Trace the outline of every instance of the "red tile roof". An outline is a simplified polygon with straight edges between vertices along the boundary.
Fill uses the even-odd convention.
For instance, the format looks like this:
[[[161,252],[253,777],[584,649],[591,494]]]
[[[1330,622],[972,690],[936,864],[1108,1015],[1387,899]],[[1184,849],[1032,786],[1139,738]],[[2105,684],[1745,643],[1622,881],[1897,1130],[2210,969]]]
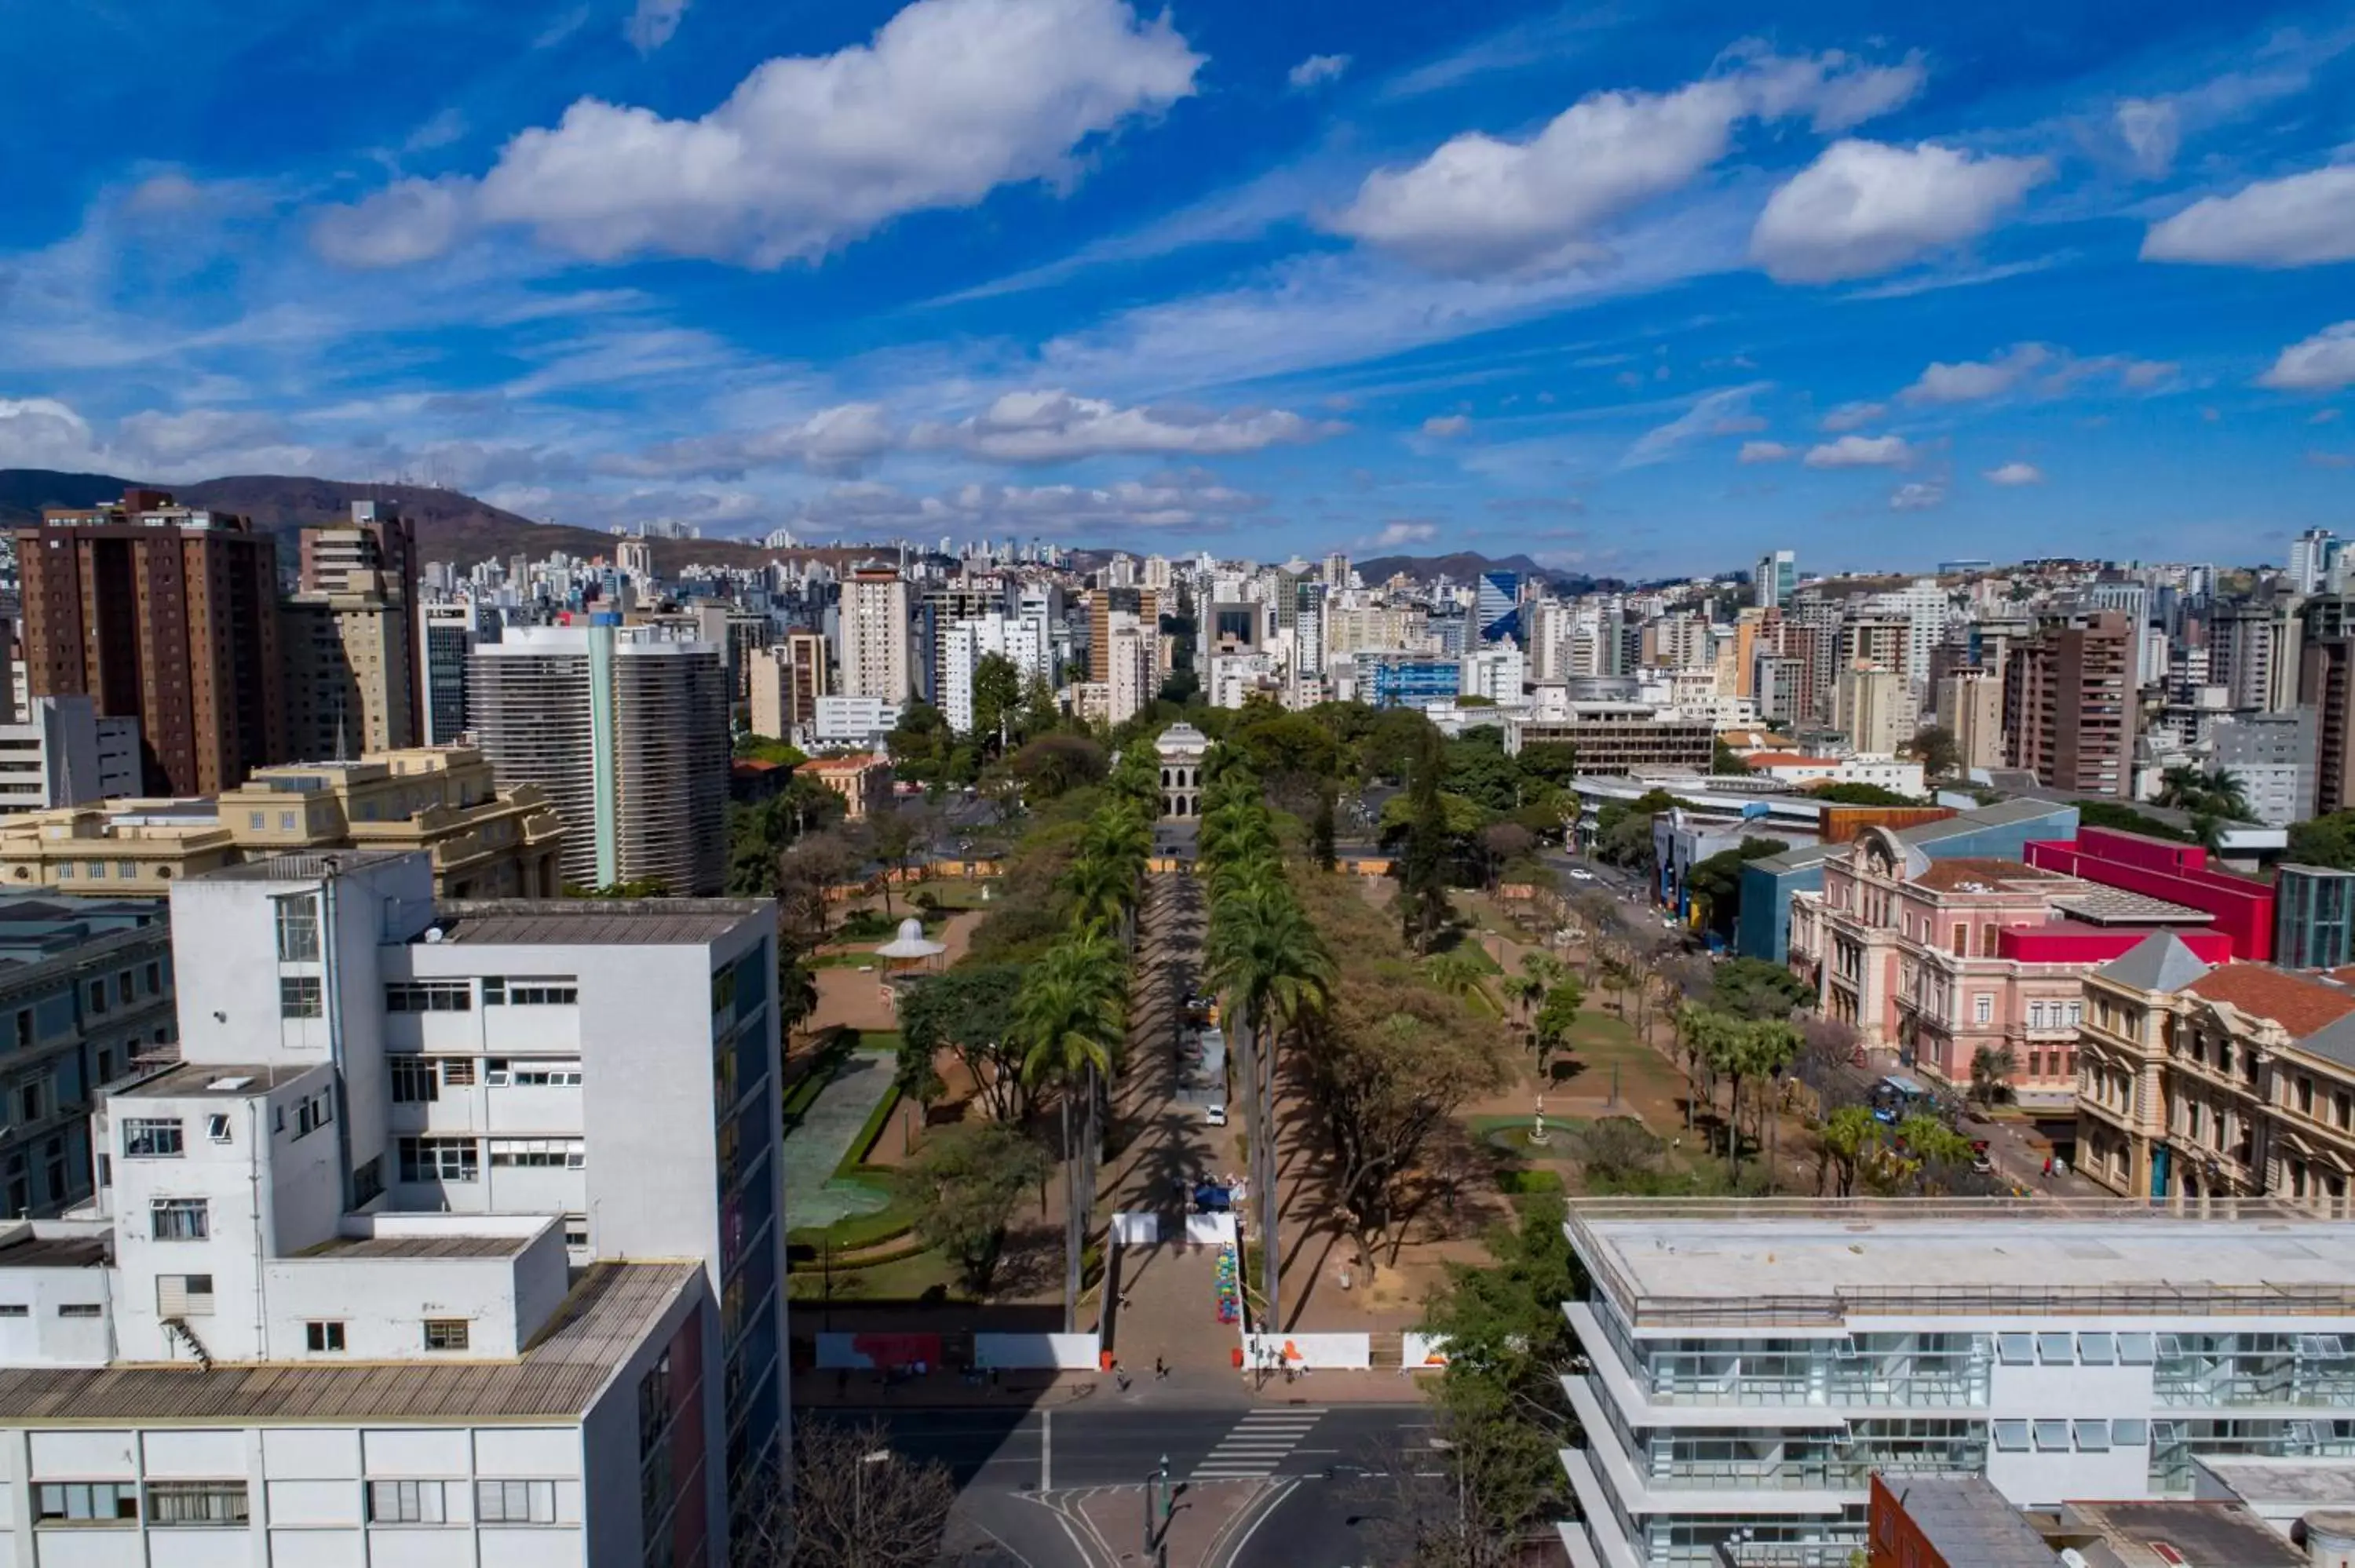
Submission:
[[[2207,1000],[2227,1002],[2243,1012],[2278,1022],[2294,1038],[2303,1038],[2355,1012],[2355,991],[2260,963],[2235,962],[2216,968],[2184,989]]]

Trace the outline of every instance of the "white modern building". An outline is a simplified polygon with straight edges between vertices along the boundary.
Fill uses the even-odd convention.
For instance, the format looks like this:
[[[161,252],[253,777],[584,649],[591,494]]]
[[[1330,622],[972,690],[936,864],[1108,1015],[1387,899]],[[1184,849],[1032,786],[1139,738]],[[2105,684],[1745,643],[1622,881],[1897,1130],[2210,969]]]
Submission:
[[[994,615],[957,621],[941,633],[939,706],[953,733],[971,736],[974,729],[974,680],[983,660],[993,655],[1007,660],[1016,669],[1023,690],[1034,680],[1052,681],[1051,641],[1046,617]]]
[[[37,810],[141,794],[143,772],[139,722],[136,717],[99,715],[89,696],[70,695],[34,697],[16,710],[17,717],[0,725],[0,812]]]
[[[115,1084],[91,1119],[101,1179],[89,1208],[0,1230],[0,1563],[46,1565],[671,1565],[725,1563],[730,1510],[773,1494],[783,1459],[787,1392],[782,1191],[773,1113],[779,1065],[773,909],[762,901],[434,903],[424,854],[354,851],[277,856],[173,885],[181,1060]]]
[[[619,627],[600,615],[584,626],[508,627],[500,641],[480,644],[468,662],[468,701],[474,732],[503,789],[531,783],[542,789],[567,823],[561,870],[566,883],[594,889],[650,879],[675,895],[700,895],[718,892],[725,879],[730,689],[724,649],[718,643],[671,639],[654,627]]]
[[[878,747],[898,725],[903,712],[903,704],[874,697],[831,694],[816,697],[814,705],[815,715],[806,742],[814,749]]]
[[[1592,1287],[1565,1308],[1588,1365],[1564,1381],[1585,1445],[1562,1454],[1582,1517],[1561,1531],[1576,1568],[1716,1568],[1724,1562],[1838,1567],[1863,1542],[1871,1473],[1981,1472],[2017,1505],[2191,1495],[2193,1461],[2216,1456],[2340,1458],[2355,1455],[2355,1227],[2252,1199],[2187,1215],[2129,1202],[2038,1200],[1625,1200],[1574,1202],[1566,1227]]]

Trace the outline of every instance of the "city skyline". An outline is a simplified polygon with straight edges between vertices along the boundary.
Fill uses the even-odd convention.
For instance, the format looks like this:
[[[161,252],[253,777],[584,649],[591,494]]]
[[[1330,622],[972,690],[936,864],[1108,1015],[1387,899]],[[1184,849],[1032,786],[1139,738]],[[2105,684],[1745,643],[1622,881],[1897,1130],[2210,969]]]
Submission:
[[[1856,7],[1815,6],[1775,20],[1700,5],[1633,22],[1501,3],[1385,17],[1315,4],[1265,16],[1215,0],[1156,12],[1111,0],[943,0],[758,16],[724,0],[651,0],[427,16],[289,2],[225,25],[187,6],[123,24],[92,11],[18,19],[29,50],[110,67],[46,73],[0,112],[52,154],[12,181],[0,358],[0,465],[97,470],[159,482],[254,471],[439,481],[531,515],[589,525],[677,519],[715,535],[1028,538],[1160,554],[1525,553],[1553,567],[1657,579],[1796,546],[1804,569],[1919,568],[1957,555],[2238,561],[2250,541],[2339,523],[2355,446],[2341,412],[2355,367],[2343,265],[2355,252],[2355,177],[2340,149],[2355,33],[2321,8],[2278,7],[2228,24],[2177,7],[2116,26],[2012,7],[1882,26]],[[167,71],[179,110],[146,111]]]

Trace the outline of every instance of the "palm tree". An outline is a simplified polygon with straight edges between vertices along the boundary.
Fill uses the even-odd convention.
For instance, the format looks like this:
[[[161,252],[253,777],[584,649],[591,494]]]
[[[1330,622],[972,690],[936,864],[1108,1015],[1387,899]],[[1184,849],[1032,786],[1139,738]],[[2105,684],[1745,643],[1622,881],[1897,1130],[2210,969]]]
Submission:
[[[1981,1045],[1975,1051],[1970,1065],[1971,1097],[1984,1106],[1991,1106],[2009,1093],[2011,1081],[2019,1070],[2018,1055],[2009,1044],[1996,1045]]]
[[[1529,1028],[1532,1012],[1544,998],[1548,988],[1543,980],[1531,974],[1504,977],[1499,982],[1499,989],[1513,1005],[1518,1026],[1526,1033]]]
[[[2203,800],[2205,793],[2205,779],[2200,769],[2190,764],[2177,764],[2164,769],[2156,803],[2165,808],[2189,810],[2196,809]]]
[[[1334,966],[1321,938],[1284,881],[1263,877],[1244,884],[1214,904],[1205,952],[1205,977],[1228,998],[1230,1014],[1242,1022],[1242,1065],[1247,1085],[1246,1117],[1262,1217],[1263,1276],[1272,1332],[1282,1330],[1279,1271],[1281,1263],[1274,1101],[1275,1062],[1281,1039],[1325,1005]]]
[[[1846,1197],[1852,1194],[1859,1164],[1867,1153],[1881,1142],[1881,1125],[1867,1107],[1853,1104],[1838,1109],[1828,1118],[1819,1134],[1822,1150],[1838,1171],[1838,1196]]]
[[[1485,967],[1466,949],[1459,948],[1432,955],[1423,960],[1423,971],[1432,986],[1444,994],[1462,1000],[1468,1000],[1479,988]]]
[[[778,948],[778,1012],[781,1026],[781,1038],[789,1042],[793,1032],[815,1012],[819,999],[815,973],[803,963],[801,953],[780,941]]]
[[[1023,1048],[1021,1073],[1027,1085],[1052,1084],[1059,1088],[1067,1199],[1065,1331],[1075,1331],[1084,1250],[1092,1215],[1100,1086],[1118,1054],[1124,1028],[1126,973],[1123,952],[1100,927],[1089,922],[1052,948],[1025,974],[1015,1005],[1016,1028]],[[1071,1113],[1076,1100],[1083,1107],[1082,1136],[1074,1140]]]

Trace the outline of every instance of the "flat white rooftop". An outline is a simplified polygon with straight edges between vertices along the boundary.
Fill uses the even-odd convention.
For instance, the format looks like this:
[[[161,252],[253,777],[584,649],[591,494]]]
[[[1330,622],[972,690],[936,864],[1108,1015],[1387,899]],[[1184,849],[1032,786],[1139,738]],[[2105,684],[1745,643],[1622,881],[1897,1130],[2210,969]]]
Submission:
[[[2204,1216],[2115,1200],[1612,1200],[1572,1203],[1567,1229],[1598,1285],[1637,1327],[1773,1322],[1823,1323],[1857,1316],[2147,1316],[2282,1315],[2355,1317],[2355,1222],[2322,1221],[2261,1200],[2215,1202]]]

